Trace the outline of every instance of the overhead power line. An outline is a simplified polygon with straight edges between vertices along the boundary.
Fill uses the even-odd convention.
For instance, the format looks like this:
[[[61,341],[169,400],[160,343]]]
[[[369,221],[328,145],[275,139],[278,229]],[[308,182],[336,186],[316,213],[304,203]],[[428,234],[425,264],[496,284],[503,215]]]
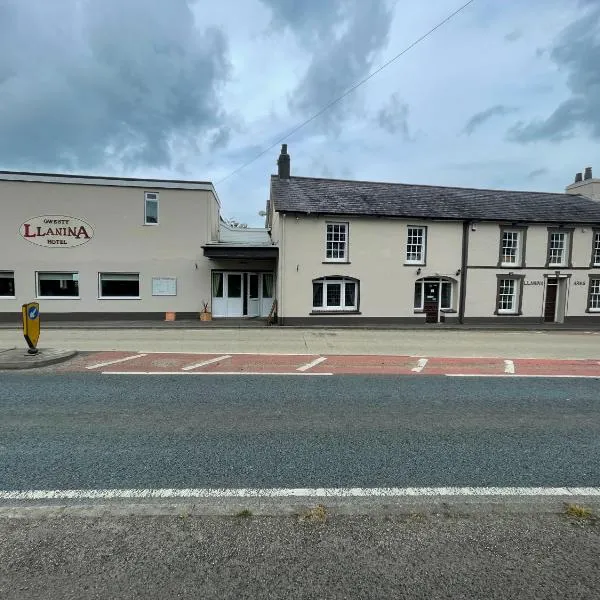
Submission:
[[[225,177],[217,182],[217,185],[227,180],[260,158],[316,119],[342,100],[358,88],[367,82],[431,35],[446,24],[476,1],[477,0],[470,0],[456,10],[434,27],[420,37],[395,56],[364,78],[356,83],[341,95],[330,102],[312,116],[296,126],[286,134],[247,162],[243,164]]]

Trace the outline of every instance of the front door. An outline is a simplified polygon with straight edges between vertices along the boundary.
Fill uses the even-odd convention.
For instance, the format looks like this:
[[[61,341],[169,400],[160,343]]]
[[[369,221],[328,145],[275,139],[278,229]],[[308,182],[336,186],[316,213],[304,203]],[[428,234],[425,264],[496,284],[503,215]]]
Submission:
[[[424,310],[426,317],[426,323],[437,323],[439,319],[439,297],[440,285],[439,281],[430,282],[425,280],[424,289],[425,294],[424,301]]]
[[[260,305],[259,282],[259,274],[255,273],[248,273],[247,298],[247,316],[252,317],[258,317],[260,314]]]
[[[547,278],[546,289],[546,296],[544,310],[544,322],[555,322],[556,318],[556,308],[558,289],[558,278]]]

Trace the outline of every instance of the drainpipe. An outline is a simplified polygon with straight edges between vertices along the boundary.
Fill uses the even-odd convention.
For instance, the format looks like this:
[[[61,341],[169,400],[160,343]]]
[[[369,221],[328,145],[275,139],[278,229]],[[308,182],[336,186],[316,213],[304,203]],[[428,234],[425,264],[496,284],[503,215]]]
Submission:
[[[462,245],[461,264],[460,287],[459,310],[459,323],[464,325],[464,320],[466,297],[467,275],[469,240],[469,230],[472,223],[468,221],[463,222]]]
[[[278,321],[280,325],[284,325],[283,315],[283,300],[284,278],[284,269],[285,263],[284,258],[285,234],[286,212],[281,213],[280,223],[281,225],[280,229],[279,252],[278,263],[279,295],[277,307]]]

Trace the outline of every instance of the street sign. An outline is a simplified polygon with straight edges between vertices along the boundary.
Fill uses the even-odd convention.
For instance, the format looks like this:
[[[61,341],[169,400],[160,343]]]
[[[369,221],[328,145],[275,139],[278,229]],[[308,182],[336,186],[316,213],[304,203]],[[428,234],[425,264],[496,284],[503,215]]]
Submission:
[[[22,305],[23,334],[29,347],[28,353],[35,354],[38,352],[37,346],[40,334],[40,324],[39,303],[35,302]]]

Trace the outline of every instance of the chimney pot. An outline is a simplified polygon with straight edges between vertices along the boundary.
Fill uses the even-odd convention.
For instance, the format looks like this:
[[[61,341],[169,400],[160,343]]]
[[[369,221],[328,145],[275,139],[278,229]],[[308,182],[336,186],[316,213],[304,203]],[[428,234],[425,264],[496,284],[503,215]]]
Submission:
[[[583,177],[582,173],[577,173],[575,177],[575,183],[578,183],[583,181]]]
[[[278,166],[278,175],[280,179],[289,179],[291,174],[291,160],[289,155],[287,152],[287,144],[282,144],[281,151],[280,155],[277,162]]]
[[[592,179],[592,167],[588,167],[585,169],[585,173],[584,178],[586,180]]]

